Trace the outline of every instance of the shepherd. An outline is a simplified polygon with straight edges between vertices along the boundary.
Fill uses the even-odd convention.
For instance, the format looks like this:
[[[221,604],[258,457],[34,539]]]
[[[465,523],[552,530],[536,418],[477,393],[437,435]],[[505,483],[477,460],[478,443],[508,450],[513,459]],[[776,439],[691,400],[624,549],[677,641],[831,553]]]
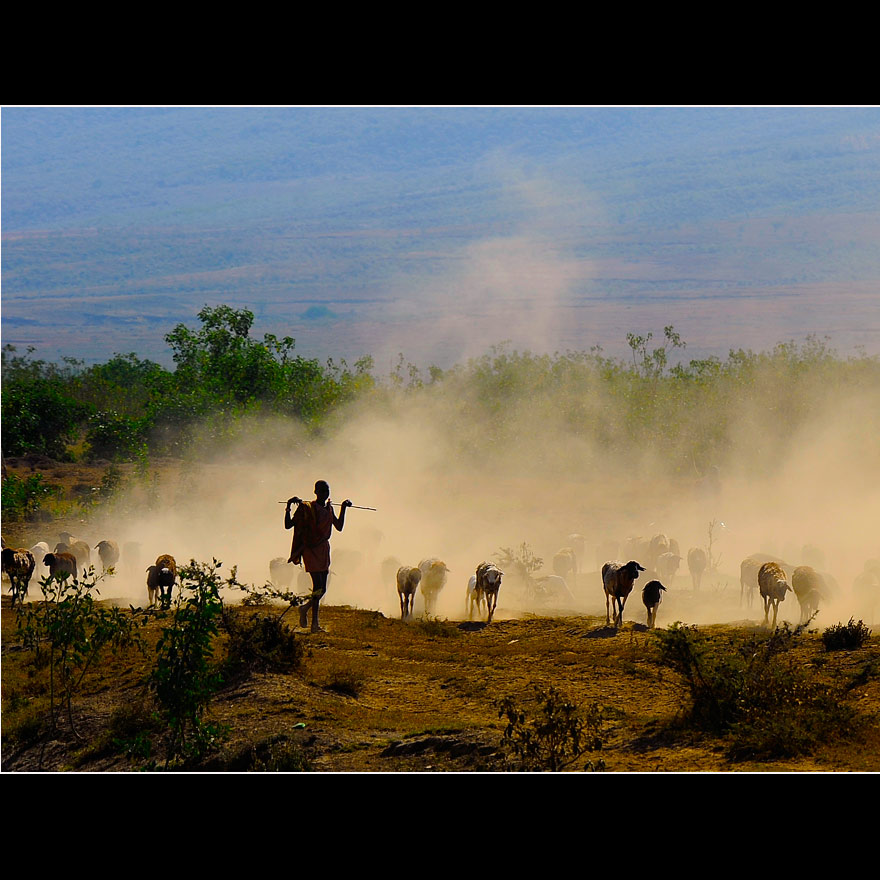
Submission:
[[[312,578],[313,590],[310,599],[300,607],[300,627],[308,628],[308,609],[312,609],[311,632],[322,632],[319,622],[319,602],[326,592],[330,565],[330,537],[334,526],[340,533],[344,526],[346,508],[353,506],[350,500],[343,501],[338,518],[334,512],[330,500],[330,487],[326,481],[320,479],[315,485],[316,500],[307,503],[295,496],[286,501],[284,528],[294,530],[290,557],[288,561],[294,564],[302,564]],[[292,504],[297,504],[296,511],[291,515]]]

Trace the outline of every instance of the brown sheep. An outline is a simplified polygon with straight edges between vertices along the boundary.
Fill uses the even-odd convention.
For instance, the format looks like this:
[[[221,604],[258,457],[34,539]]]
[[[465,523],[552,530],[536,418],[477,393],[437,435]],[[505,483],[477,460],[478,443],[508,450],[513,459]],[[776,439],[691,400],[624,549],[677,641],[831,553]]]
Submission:
[[[826,600],[830,598],[828,587],[824,575],[810,566],[804,565],[796,567],[792,575],[792,589],[799,602],[801,611],[799,624],[803,624],[809,621],[818,610],[820,600]]]
[[[420,584],[425,603],[425,614],[433,614],[436,606],[436,602],[440,592],[446,584],[449,570],[444,562],[436,558],[430,558],[420,561],[419,566],[422,575]]]
[[[77,560],[78,569],[82,574],[86,574],[88,569],[91,564],[91,548],[86,542],[78,540],[74,540],[69,543],[62,541],[57,544],[54,551],[56,554],[61,553],[71,553]]]
[[[772,627],[775,628],[779,603],[784,601],[786,593],[792,589],[786,579],[786,575],[781,565],[775,562],[767,562],[761,565],[758,574],[758,581],[759,591],[764,604],[765,615],[764,624],[768,625],[769,610],[772,605],[774,613]]]
[[[25,548],[16,549],[5,546],[2,550],[2,570],[10,579],[13,607],[17,601],[22,605],[27,594],[29,583],[34,571],[36,563],[33,554]]]
[[[43,564],[49,568],[49,577],[63,578],[68,575],[73,578],[77,578],[78,564],[77,559],[72,553],[66,552],[57,552],[44,555]]]
[[[162,609],[170,608],[173,588],[177,575],[176,563],[174,557],[168,554],[163,554],[156,558],[156,563],[146,569],[147,575],[147,583],[149,602],[151,606],[155,605],[157,596]]]
[[[708,560],[706,552],[701,548],[691,548],[688,553],[687,561],[689,571],[691,575],[693,588],[695,592],[699,591],[701,584],[702,577],[708,565]]]
[[[657,612],[662,596],[662,592],[667,590],[659,580],[651,580],[643,587],[642,594],[642,600],[647,610],[647,625],[649,629],[653,629],[655,625]]]
[[[623,610],[628,596],[632,590],[634,582],[639,576],[638,572],[647,570],[634,559],[625,564],[617,561],[605,563],[602,568],[602,575],[603,587],[606,597],[606,624],[611,624],[611,608],[614,607],[614,627],[621,626]]]
[[[401,619],[406,619],[412,616],[415,594],[422,577],[422,571],[417,567],[401,566],[398,570],[396,576],[397,589],[399,596],[401,615]]]
[[[120,557],[120,552],[118,544],[114,541],[106,540],[102,540],[94,547],[98,551],[102,566],[103,571],[113,568],[117,565]]]
[[[762,565],[767,562],[774,562],[785,570],[790,568],[787,563],[772,555],[758,553],[751,555],[742,561],[740,580],[741,589],[740,596],[740,606],[742,606],[744,594],[746,596],[748,607],[751,608],[755,591],[758,586],[758,574]]]

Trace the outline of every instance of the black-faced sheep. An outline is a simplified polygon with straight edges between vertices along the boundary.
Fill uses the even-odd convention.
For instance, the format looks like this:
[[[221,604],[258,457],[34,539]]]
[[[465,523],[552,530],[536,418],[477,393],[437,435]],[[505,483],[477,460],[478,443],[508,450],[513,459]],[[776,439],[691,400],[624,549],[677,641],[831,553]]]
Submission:
[[[147,575],[147,586],[150,607],[155,605],[157,597],[162,610],[170,607],[173,589],[177,574],[176,563],[174,557],[168,554],[163,554],[156,558],[155,564],[150,566],[146,569]]]
[[[773,620],[772,627],[775,628],[779,603],[784,601],[786,593],[792,589],[786,579],[785,572],[777,562],[767,562],[761,565],[758,574],[758,585],[760,594],[764,604],[765,615],[764,624],[768,625],[769,610],[772,605],[773,611]]]
[[[702,577],[708,565],[708,560],[706,552],[701,548],[691,548],[688,552],[687,562],[689,571],[692,579],[692,585],[695,592],[699,591],[701,585]]]
[[[27,594],[29,583],[35,567],[35,560],[31,551],[23,548],[16,549],[6,546],[2,551],[2,570],[10,579],[13,606],[17,601],[22,605]]]
[[[496,609],[499,590],[502,582],[503,573],[494,563],[484,562],[477,566],[475,574],[476,579],[475,592],[481,595],[486,604],[487,623],[492,621]]]
[[[43,562],[48,568],[50,577],[62,578],[68,576],[77,578],[78,564],[77,558],[72,553],[66,552],[57,552],[44,555]]]
[[[400,603],[401,619],[406,619],[412,616],[414,600],[416,591],[422,578],[422,571],[417,567],[401,566],[398,570],[396,576],[397,589]]]
[[[642,594],[642,600],[647,610],[647,625],[649,629],[653,629],[655,625],[657,612],[662,596],[662,592],[667,590],[659,580],[651,580],[643,587]]]
[[[120,557],[120,552],[118,544],[114,541],[108,540],[101,540],[95,547],[99,554],[103,571],[113,568],[117,565]]]
[[[421,572],[421,581],[420,585],[425,604],[425,614],[433,614],[439,594],[447,582],[449,570],[444,562],[436,558],[423,559],[418,565]]]
[[[616,627],[621,625],[623,612],[627,597],[632,590],[634,582],[639,577],[639,572],[647,570],[634,560],[625,563],[617,562],[605,562],[602,568],[602,579],[606,600],[606,624],[611,624],[611,609],[614,608],[614,623]]]

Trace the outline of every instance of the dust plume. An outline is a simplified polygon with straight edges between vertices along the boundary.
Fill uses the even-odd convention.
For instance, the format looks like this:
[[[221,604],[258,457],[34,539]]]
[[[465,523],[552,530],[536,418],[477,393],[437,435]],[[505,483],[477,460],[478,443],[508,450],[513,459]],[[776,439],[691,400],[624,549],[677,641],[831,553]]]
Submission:
[[[852,584],[870,558],[880,558],[880,388],[869,382],[833,393],[815,393],[809,413],[790,430],[783,412],[773,424],[756,398],[744,394],[733,411],[713,412],[707,403],[699,414],[702,430],[724,421],[726,455],[685,469],[671,468],[668,454],[635,426],[629,444],[614,442],[621,428],[600,389],[584,384],[540,394],[529,388],[515,389],[503,399],[487,402],[471,378],[453,375],[430,385],[376,396],[344,409],[318,436],[285,419],[252,419],[241,424],[234,440],[203,448],[184,462],[159,467],[147,482],[131,487],[87,539],[139,543],[136,565],[125,559],[101,592],[141,606],[146,602],[144,569],[161,553],[171,553],[179,561],[220,559],[225,573],[235,564],[241,582],[265,584],[270,559],[290,554],[291,533],[283,528],[284,501],[294,495],[311,500],[316,479],[327,479],[335,503],[347,498],[377,511],[349,510],[343,533],[334,532],[327,604],[345,604],[400,615],[395,583],[382,561],[415,566],[425,557],[443,558],[451,572],[435,612],[440,617],[465,620],[465,585],[479,563],[497,560],[500,549],[526,547],[544,562],[533,575],[553,575],[553,555],[564,546],[576,546],[579,569],[567,582],[571,597],[529,595],[508,571],[502,584],[496,620],[527,613],[592,615],[604,620],[604,599],[599,572],[603,560],[628,555],[627,540],[663,533],[677,541],[683,558],[660,607],[657,625],[763,620],[760,598],[740,602],[739,565],[746,556],[759,552],[773,554],[792,566],[806,563],[833,576],[833,589],[813,625],[826,626],[853,616],[875,625],[880,603],[855,594]],[[693,589],[685,560],[690,547],[708,548],[718,567],[706,573],[699,591]],[[653,573],[648,571],[629,598],[623,620],[645,623],[640,590]],[[574,405],[595,413],[594,432],[572,428],[571,410]],[[779,621],[799,622],[799,605],[791,592],[779,609]],[[687,412],[669,415],[688,433]],[[583,535],[582,547],[570,536]]]

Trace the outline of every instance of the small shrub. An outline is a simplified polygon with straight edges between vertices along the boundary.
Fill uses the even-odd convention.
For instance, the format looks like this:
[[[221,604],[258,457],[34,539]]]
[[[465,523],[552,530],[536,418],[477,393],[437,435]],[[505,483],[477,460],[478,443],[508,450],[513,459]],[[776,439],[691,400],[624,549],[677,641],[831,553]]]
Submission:
[[[362,671],[349,666],[330,669],[325,687],[329,690],[342,695],[358,698],[362,691],[367,678]]]
[[[446,621],[443,621],[425,614],[425,616],[417,622],[417,627],[428,636],[435,637],[459,637],[461,633],[457,626]]]
[[[570,702],[566,695],[551,686],[548,690],[534,684],[536,711],[532,717],[509,696],[497,702],[500,717],[508,719],[502,741],[504,746],[515,754],[523,770],[556,772],[576,762],[584,752],[599,750],[603,745],[601,731],[605,712],[597,702],[583,708]],[[598,770],[604,768],[604,762],[587,762],[585,769]]]
[[[254,672],[275,672],[286,673],[296,671],[301,667],[304,649],[294,632],[277,614],[244,614],[238,609],[230,609],[224,612],[224,626],[229,637],[224,671],[226,679],[246,676]]]
[[[249,770],[253,772],[310,772],[314,769],[308,757],[301,747],[283,737],[253,747],[251,754]]]
[[[821,636],[826,651],[841,650],[852,650],[862,647],[871,634],[871,629],[864,624],[861,620],[856,623],[852,617],[847,624],[838,623],[826,629]]]
[[[817,744],[851,733],[857,715],[842,699],[842,693],[811,678],[809,671],[796,663],[789,653],[800,634],[785,624],[767,638],[747,639],[733,651],[726,647],[720,650],[696,627],[675,623],[666,630],[653,633],[660,643],[660,662],[679,673],[692,701],[686,719],[694,727],[730,737],[729,757],[734,760],[749,758],[761,760],[808,754]]]

